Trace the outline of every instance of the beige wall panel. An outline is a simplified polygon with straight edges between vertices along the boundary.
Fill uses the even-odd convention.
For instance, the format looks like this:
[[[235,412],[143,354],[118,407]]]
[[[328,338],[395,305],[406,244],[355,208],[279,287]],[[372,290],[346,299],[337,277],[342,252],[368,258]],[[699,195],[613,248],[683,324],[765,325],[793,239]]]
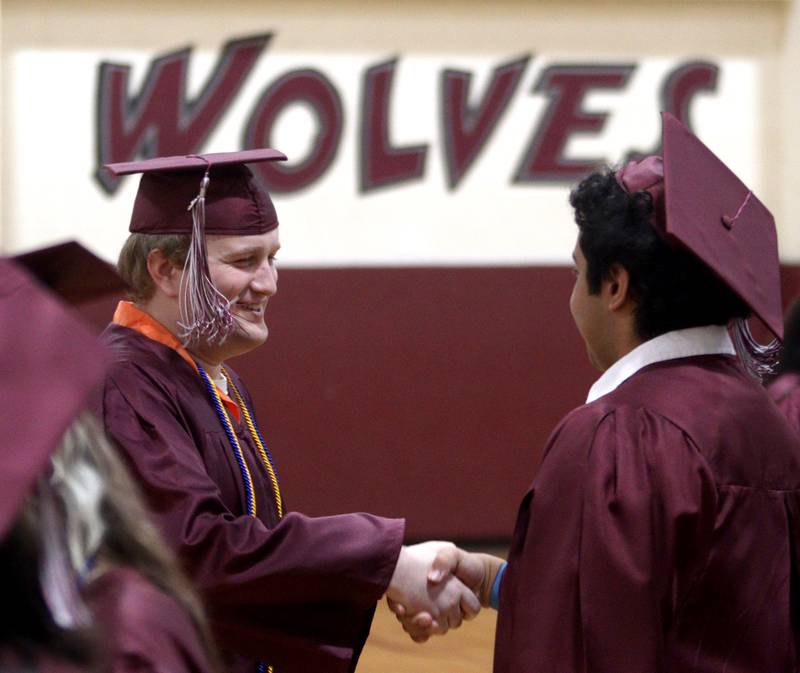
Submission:
[[[14,195],[9,192],[9,166],[14,164],[8,140],[16,131],[10,125],[8,85],[14,55],[24,50],[86,50],[103,53],[146,52],[153,57],[189,44],[215,58],[222,44],[230,39],[259,32],[275,33],[265,58],[296,54],[366,54],[373,61],[394,56],[474,55],[499,62],[526,53],[550,59],[621,60],[702,58],[742,60],[754,64],[758,71],[751,133],[755,147],[746,167],[734,166],[756,185],[760,197],[777,213],[784,258],[800,260],[800,236],[786,224],[800,177],[791,149],[800,139],[792,121],[800,110],[800,89],[793,76],[800,64],[800,20],[794,3],[776,1],[644,2],[366,2],[161,2],[39,1],[7,0],[2,4],[3,126],[2,222],[0,246],[14,240],[10,220]],[[708,141],[726,159],[725,146]],[[700,128],[701,135],[714,132],[713,128]],[[530,89],[530,77],[521,86]]]
[[[201,47],[211,47],[222,36],[259,29],[279,31],[281,37],[275,48],[294,50],[365,49],[438,50],[508,51],[516,49],[591,55],[601,52],[609,54],[674,54],[678,53],[757,54],[775,48],[780,36],[784,2],[628,2],[549,1],[531,2],[379,2],[240,1],[227,3],[194,1],[156,2],[123,1],[111,3],[95,0],[86,2],[6,0],[3,4],[8,21],[8,37],[18,45],[84,47],[88,44],[118,48],[152,47],[154,43],[175,44],[187,39]]]

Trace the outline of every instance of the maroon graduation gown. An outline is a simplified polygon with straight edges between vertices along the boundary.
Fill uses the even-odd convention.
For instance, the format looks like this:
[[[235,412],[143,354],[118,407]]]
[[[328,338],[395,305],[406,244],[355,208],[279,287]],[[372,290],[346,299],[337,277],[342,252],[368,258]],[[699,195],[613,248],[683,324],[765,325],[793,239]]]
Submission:
[[[796,372],[788,372],[779,376],[769,385],[768,390],[770,396],[786,418],[792,428],[800,435],[800,373]]]
[[[105,661],[103,673],[214,673],[192,620],[177,600],[159,590],[132,568],[115,567],[93,581],[84,589],[84,597],[93,615]]]
[[[238,656],[231,670],[253,672],[257,659],[284,671],[336,673],[353,669],[367,636],[376,603],[386,589],[398,557],[404,530],[403,522],[364,514],[311,518],[291,511],[278,522],[269,478],[245,426],[236,428],[253,479],[258,518],[247,517],[244,487],[230,444],[198,374],[172,349],[123,326],[111,324],[101,338],[120,360],[106,380],[98,411],[107,433],[120,447],[144,493],[159,528],[203,593],[214,633],[221,648]],[[242,382],[228,370],[251,411],[253,406]]]
[[[784,673],[798,671],[798,634],[800,611],[797,558],[800,535],[800,458],[796,438],[764,391],[727,356],[705,356],[658,363],[642,369],[609,394],[568,414],[552,434],[535,480],[521,503],[500,598],[494,666],[495,673]]]
[[[4,646],[0,645],[0,672],[5,673],[103,673],[91,666],[82,666],[70,663],[49,655],[37,656],[35,661],[30,661],[26,658],[22,658],[16,653]]]

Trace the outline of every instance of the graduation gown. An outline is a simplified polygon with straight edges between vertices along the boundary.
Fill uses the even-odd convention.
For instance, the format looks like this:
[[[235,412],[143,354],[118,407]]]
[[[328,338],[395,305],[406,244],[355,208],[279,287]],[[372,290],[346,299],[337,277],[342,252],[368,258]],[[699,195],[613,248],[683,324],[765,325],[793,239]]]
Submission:
[[[90,583],[84,590],[84,598],[92,613],[98,632],[98,640],[104,656],[103,673],[214,673],[196,628],[189,615],[176,599],[164,593],[144,578],[134,569],[126,567],[114,567]]]
[[[521,504],[500,597],[494,668],[496,673],[785,673],[798,671],[798,630],[800,610],[797,558],[800,530],[800,451],[791,430],[759,385],[740,370],[735,358],[712,355],[660,362],[641,369],[608,394],[571,412],[552,433],[537,475]]]
[[[291,511],[279,521],[268,475],[246,428],[238,423],[236,431],[252,476],[258,517],[247,516],[244,486],[229,441],[196,371],[173,349],[128,328],[112,323],[101,337],[119,361],[106,379],[97,411],[108,434],[122,450],[166,541],[170,543],[205,599],[210,621],[220,647],[232,655],[231,670],[253,672],[258,660],[284,671],[335,673],[353,670],[368,633],[375,607],[390,581],[402,542],[404,521],[359,514],[312,518]],[[251,410],[252,403],[242,381],[228,368],[229,374]]]
[[[770,396],[786,418],[792,428],[800,435],[800,373],[796,372],[787,372],[777,377],[768,387],[768,392]]]
[[[93,666],[82,666],[70,663],[48,655],[43,655],[35,658],[35,661],[30,661],[26,658],[22,658],[15,652],[5,646],[0,645],[0,672],[5,673],[102,673]]]

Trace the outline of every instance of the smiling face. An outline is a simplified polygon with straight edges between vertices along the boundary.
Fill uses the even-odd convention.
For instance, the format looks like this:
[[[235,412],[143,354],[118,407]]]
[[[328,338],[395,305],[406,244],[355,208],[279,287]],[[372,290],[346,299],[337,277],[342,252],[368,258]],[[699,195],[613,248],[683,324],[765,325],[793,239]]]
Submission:
[[[265,313],[269,300],[277,291],[277,279],[276,256],[280,246],[278,228],[263,234],[244,236],[207,236],[207,254],[210,277],[216,288],[231,302],[230,310],[236,321],[236,329],[223,344],[213,346],[202,343],[193,349],[201,357],[211,362],[219,361],[248,352],[265,342],[268,336],[268,328],[265,321]]]

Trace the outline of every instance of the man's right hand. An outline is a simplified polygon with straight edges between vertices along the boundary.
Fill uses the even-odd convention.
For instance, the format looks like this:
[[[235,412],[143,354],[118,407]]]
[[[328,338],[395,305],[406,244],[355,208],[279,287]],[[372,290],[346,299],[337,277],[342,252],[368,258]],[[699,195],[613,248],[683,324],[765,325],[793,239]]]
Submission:
[[[434,585],[456,579],[476,595],[484,607],[490,606],[491,592],[496,576],[504,560],[493,555],[466,552],[448,543],[425,543],[440,545],[431,564],[427,579]],[[425,611],[415,611],[401,601],[394,600],[387,592],[387,597],[390,609],[394,612],[406,631],[415,642],[426,642],[431,635],[445,633],[447,629],[443,629],[432,613]]]
[[[386,593],[389,605],[406,627],[400,615],[425,615],[425,630],[429,635],[446,633],[450,629],[459,627],[463,619],[472,619],[480,610],[480,603],[475,593],[451,573],[444,574],[433,564],[441,556],[440,565],[446,566],[451,555],[442,553],[448,550],[456,550],[455,546],[447,542],[427,542],[402,548],[395,570]],[[413,633],[409,632],[412,638],[416,640]]]
[[[489,607],[492,588],[499,569],[505,561],[499,557],[482,553],[470,553],[454,546],[450,548],[444,548],[439,551],[432,565],[432,571],[429,578],[433,582],[440,581],[449,574],[453,575],[474,591],[483,607]]]

